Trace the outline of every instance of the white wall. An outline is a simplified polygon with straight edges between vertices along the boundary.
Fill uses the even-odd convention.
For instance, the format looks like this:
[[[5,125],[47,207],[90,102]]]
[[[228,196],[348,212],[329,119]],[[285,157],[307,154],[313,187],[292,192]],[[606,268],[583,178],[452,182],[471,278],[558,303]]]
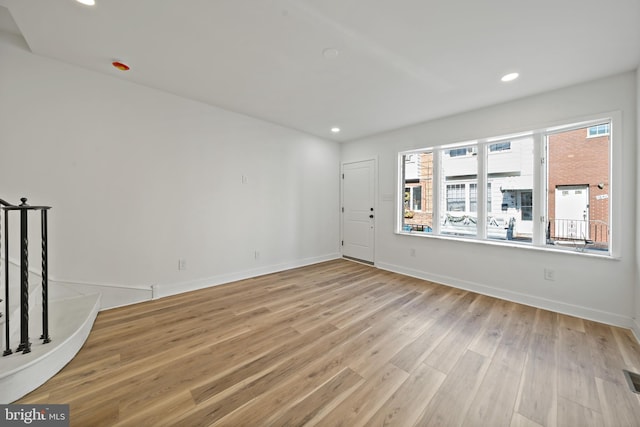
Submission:
[[[338,144],[255,119],[31,54],[15,38],[0,32],[0,197],[13,202],[26,195],[32,203],[53,205],[50,215],[50,274],[55,281],[144,288],[154,285],[157,296],[336,257],[339,253],[339,183],[340,149]],[[185,258],[187,269],[178,272],[178,258]],[[16,247],[10,256],[17,257]]]
[[[376,265],[385,268],[500,297],[618,325],[631,326],[634,309],[634,295],[636,263],[636,228],[635,203],[624,203],[622,211],[613,217],[622,228],[620,247],[621,258],[616,260],[581,256],[574,253],[554,253],[538,250],[394,234],[396,193],[397,189],[397,153],[401,151],[512,133],[537,128],[554,123],[607,112],[621,111],[624,131],[614,141],[616,153],[622,153],[622,165],[616,165],[614,177],[618,176],[619,202],[636,200],[636,74],[632,72],[608,78],[462,114],[428,122],[345,144],[342,149],[343,162],[377,157],[379,175],[378,214],[376,218]],[[555,269],[556,281],[544,281],[544,267]],[[411,248],[415,249],[415,257],[410,256]]]

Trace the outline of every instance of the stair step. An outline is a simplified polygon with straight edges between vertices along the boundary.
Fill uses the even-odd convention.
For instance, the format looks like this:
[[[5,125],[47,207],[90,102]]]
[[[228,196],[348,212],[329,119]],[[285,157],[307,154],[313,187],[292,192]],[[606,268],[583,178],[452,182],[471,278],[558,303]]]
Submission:
[[[30,320],[31,352],[27,354],[17,353],[4,357],[0,357],[0,404],[8,404],[20,398],[39,387],[64,367],[78,352],[87,338],[100,308],[100,294],[95,294],[50,301],[49,306],[49,330],[52,341],[47,344],[43,344],[39,337],[42,332],[40,324],[41,318],[39,307],[30,313]],[[12,336],[11,346],[14,352],[19,343],[19,336]],[[4,351],[4,335],[2,337],[2,351]]]

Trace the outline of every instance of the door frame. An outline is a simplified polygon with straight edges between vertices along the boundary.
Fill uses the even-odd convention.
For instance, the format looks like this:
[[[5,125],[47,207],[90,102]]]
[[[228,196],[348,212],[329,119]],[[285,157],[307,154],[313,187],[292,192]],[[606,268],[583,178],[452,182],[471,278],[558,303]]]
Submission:
[[[345,165],[353,164],[371,161],[373,162],[373,199],[374,217],[373,219],[374,229],[372,242],[373,246],[373,259],[371,265],[375,266],[376,260],[377,235],[378,203],[378,156],[373,156],[375,157],[364,158],[357,160],[345,161],[341,162],[340,173],[340,243],[339,241],[340,254],[344,257],[343,251],[344,231],[344,171]],[[357,260],[350,258],[346,258],[349,259],[357,262]]]

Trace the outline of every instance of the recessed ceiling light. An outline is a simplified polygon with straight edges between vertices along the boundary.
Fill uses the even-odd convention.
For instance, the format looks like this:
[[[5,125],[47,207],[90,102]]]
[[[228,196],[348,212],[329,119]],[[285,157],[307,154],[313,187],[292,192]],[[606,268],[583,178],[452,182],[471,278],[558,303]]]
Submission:
[[[82,4],[85,5],[90,6],[94,6],[95,4],[95,0],[76,0],[77,2]]]
[[[112,64],[114,67],[121,71],[127,71],[131,68],[128,65],[120,61],[113,61]]]
[[[520,73],[514,72],[512,73],[511,73],[504,75],[501,79],[502,82],[509,82],[514,80],[518,78]]]
[[[322,53],[325,58],[328,59],[335,59],[339,55],[339,51],[337,49],[333,48],[325,48]]]
[[[331,127],[331,132],[334,133],[338,133],[342,130],[338,127],[333,127],[332,129]]]

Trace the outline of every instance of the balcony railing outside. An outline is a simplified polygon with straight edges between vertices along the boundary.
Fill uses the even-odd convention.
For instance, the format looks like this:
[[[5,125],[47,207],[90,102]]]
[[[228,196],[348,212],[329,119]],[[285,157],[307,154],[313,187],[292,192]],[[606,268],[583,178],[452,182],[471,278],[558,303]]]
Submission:
[[[555,219],[548,220],[546,231],[546,240],[549,245],[573,245],[580,249],[607,250],[609,246],[609,226],[606,222],[599,220],[581,220]],[[523,237],[518,232],[518,224],[515,218],[505,218],[490,216],[487,219],[487,237],[491,239],[510,240],[519,240],[518,236]],[[475,236],[477,232],[477,219],[473,216],[468,215],[458,216],[447,214],[441,225],[440,233],[464,236]],[[432,233],[432,227],[430,223],[423,223],[406,218],[403,231],[414,231]],[[528,239],[523,240],[531,241],[530,233]]]

